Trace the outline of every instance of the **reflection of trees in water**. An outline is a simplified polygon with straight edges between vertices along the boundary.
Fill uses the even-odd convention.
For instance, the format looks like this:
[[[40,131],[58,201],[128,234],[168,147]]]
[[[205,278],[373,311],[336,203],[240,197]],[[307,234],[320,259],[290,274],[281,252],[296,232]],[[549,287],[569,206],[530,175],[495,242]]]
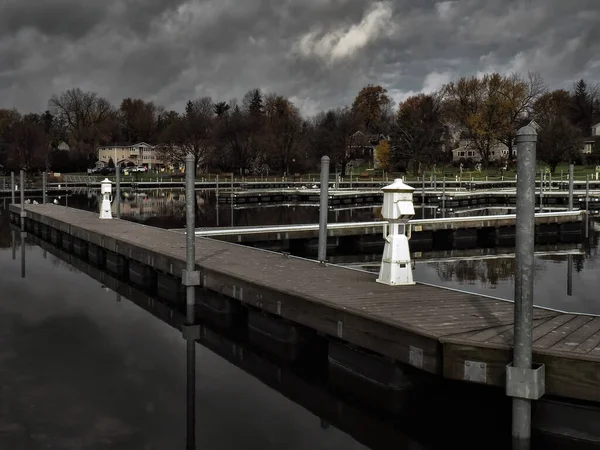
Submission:
[[[515,260],[510,258],[501,258],[497,259],[483,259],[467,260],[444,263],[430,263],[429,266],[434,266],[438,275],[443,281],[452,281],[467,282],[471,284],[479,283],[485,285],[496,286],[499,281],[513,278],[515,269]]]
[[[185,226],[185,193],[180,190],[169,191],[149,190],[137,193],[125,191],[128,196],[122,199],[122,218],[130,220],[138,221],[147,225],[168,228],[180,228]],[[319,217],[319,210],[316,204],[314,206],[274,205],[243,208],[238,207],[234,209],[234,226],[284,225],[295,224],[318,223]],[[196,215],[196,226],[201,227],[217,227],[217,213],[219,213],[219,226],[231,226],[231,205],[227,203],[221,203],[217,209],[217,199],[214,191],[197,190],[196,195],[197,204]],[[350,222],[370,221],[380,218],[380,207],[370,207],[357,209],[331,210],[328,215],[329,222]],[[96,196],[74,195],[69,201],[71,206],[92,211],[98,211],[98,201]]]
[[[434,267],[441,280],[446,281],[456,281],[464,283],[485,285],[487,287],[495,287],[500,281],[509,280],[514,280],[516,262],[514,258],[499,258],[495,259],[474,259],[451,262],[429,263],[428,266]],[[545,270],[545,264],[536,261],[534,269],[538,273]]]

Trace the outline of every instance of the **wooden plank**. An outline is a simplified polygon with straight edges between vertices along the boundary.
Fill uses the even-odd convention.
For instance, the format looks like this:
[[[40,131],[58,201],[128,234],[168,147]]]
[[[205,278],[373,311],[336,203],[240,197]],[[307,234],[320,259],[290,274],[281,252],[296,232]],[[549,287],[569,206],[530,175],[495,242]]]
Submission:
[[[592,317],[592,319],[577,330],[569,335],[564,337],[562,340],[553,345],[550,349],[554,351],[566,351],[570,352],[572,351],[576,352],[579,347],[581,353],[587,353],[589,348],[593,345],[594,341],[597,341],[596,345],[600,343],[600,317]]]
[[[532,337],[534,343],[537,340],[575,317],[574,315],[566,314],[561,314],[551,318],[548,320],[540,323],[532,329]],[[512,346],[513,334],[513,330],[512,328],[501,333],[488,341],[491,343],[504,343]]]
[[[573,319],[554,329],[542,337],[533,342],[534,347],[541,349],[546,349],[554,345],[570,335],[591,321],[594,317],[584,316],[574,316]]]

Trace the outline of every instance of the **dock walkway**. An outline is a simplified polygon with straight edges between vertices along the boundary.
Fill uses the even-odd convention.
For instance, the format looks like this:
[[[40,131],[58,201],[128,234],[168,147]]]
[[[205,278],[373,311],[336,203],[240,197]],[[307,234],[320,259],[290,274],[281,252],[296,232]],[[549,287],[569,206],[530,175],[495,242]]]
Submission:
[[[505,365],[510,362],[513,320],[513,303],[504,300],[423,284],[393,287],[376,283],[374,274],[287,256],[214,240],[196,238],[196,261],[203,287],[280,318],[312,329],[324,336],[372,351],[387,358],[450,379],[463,380],[504,387]],[[96,247],[111,255],[144,265],[152,270],[179,277],[185,266],[185,239],[178,233],[121,220],[100,220],[95,213],[49,204],[45,205],[26,205],[28,230],[39,231],[44,227],[73,241]],[[534,361],[546,364],[546,394],[600,402],[600,317],[568,313],[536,307],[534,311]],[[20,211],[19,205],[10,206],[15,221]]]

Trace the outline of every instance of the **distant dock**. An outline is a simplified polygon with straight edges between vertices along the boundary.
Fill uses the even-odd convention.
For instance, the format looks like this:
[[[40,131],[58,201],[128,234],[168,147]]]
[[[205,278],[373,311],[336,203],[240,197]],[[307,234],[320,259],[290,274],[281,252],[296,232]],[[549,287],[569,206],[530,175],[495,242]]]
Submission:
[[[412,242],[433,241],[448,243],[455,243],[459,241],[484,239],[497,245],[504,239],[514,239],[516,214],[503,215],[476,216],[428,219],[414,219],[409,222]],[[249,245],[263,244],[283,250],[291,250],[303,247],[305,252],[316,248],[319,228],[318,224],[264,226],[198,229],[195,236]],[[378,248],[383,246],[382,234],[384,222],[379,221],[352,223],[330,223],[327,227],[328,245],[330,249],[335,248],[354,249],[363,251],[367,248]],[[586,212],[579,211],[536,213],[537,236],[551,234],[561,235],[569,233],[581,233],[581,225]],[[181,228],[173,231],[184,232]]]

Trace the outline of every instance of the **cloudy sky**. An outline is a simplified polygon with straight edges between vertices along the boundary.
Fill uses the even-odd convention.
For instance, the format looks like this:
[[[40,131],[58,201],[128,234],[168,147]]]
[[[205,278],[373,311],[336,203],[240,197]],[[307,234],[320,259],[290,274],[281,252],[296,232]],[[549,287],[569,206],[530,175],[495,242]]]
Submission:
[[[350,102],[364,84],[383,84],[397,101],[412,93],[434,90],[454,77],[490,71],[511,72],[540,71],[551,87],[569,87],[579,77],[600,82],[600,0],[458,0],[454,1],[410,0],[379,1],[357,0],[0,0],[0,106],[32,111],[44,110],[51,95],[72,87],[95,91],[117,104],[124,97],[140,97],[180,110],[188,99],[209,95],[219,101],[241,96],[253,86],[290,97],[307,114]]]

